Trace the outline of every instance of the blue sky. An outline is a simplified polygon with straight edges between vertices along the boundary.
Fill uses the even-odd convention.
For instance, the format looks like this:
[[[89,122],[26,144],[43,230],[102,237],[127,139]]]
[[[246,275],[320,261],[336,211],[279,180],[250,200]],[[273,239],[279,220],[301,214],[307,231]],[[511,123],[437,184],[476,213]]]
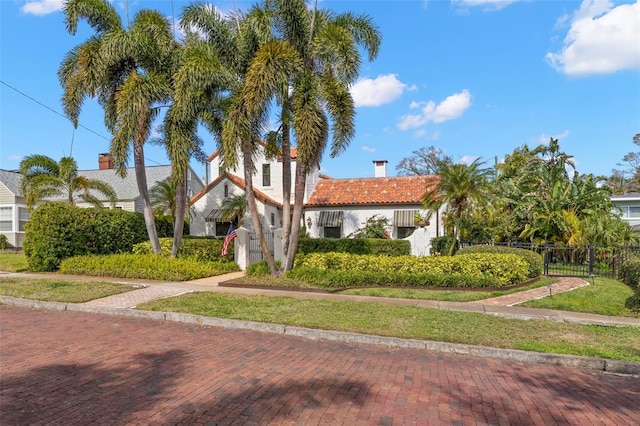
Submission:
[[[627,152],[640,149],[631,143],[634,135],[640,132],[640,1],[467,0],[389,1],[321,1],[320,8],[369,14],[384,36],[377,60],[362,63],[360,81],[351,88],[356,104],[356,135],[346,152],[334,160],[325,155],[322,164],[323,172],[334,177],[373,177],[373,160],[388,160],[388,175],[396,175],[395,165],[420,147],[437,146],[459,162],[480,157],[490,165],[523,144],[533,147],[559,137],[561,149],[575,156],[579,172],[608,175]],[[61,90],[56,74],[63,55],[92,34],[84,23],[75,37],[66,33],[61,10],[62,0],[0,0],[0,169],[15,170],[23,156],[42,153],[55,159],[72,154],[81,169],[96,169],[100,152],[109,152],[109,134],[104,127],[102,111],[95,100],[86,100],[77,131],[61,113]],[[130,16],[143,7],[159,10],[177,21],[180,10],[188,2],[176,0],[128,1]],[[148,165],[169,163],[162,149],[148,146],[145,155]],[[223,12],[235,7],[245,9],[254,2],[232,1],[212,1]],[[206,153],[216,150],[216,141],[203,131]],[[126,0],[112,2],[124,15]],[[204,165],[193,163],[194,169],[204,177]]]

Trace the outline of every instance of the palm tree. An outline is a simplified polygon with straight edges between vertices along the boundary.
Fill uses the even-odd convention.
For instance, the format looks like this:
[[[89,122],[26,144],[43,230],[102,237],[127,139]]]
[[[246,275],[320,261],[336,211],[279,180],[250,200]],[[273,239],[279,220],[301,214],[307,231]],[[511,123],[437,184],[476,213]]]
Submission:
[[[242,225],[242,221],[247,210],[248,203],[247,202],[247,197],[244,195],[234,195],[224,199],[221,205],[221,220],[234,223],[237,227]]]
[[[456,240],[461,218],[472,208],[484,204],[489,198],[489,178],[494,173],[492,169],[480,167],[485,163],[476,158],[470,165],[445,163],[439,164],[439,180],[435,186],[428,188],[422,199],[423,206],[431,212],[438,212],[444,205],[446,209],[446,216],[454,219],[452,239]],[[452,243],[449,255],[452,255],[456,245]]]
[[[237,103],[232,118],[248,114],[249,122],[266,111],[269,103],[274,100],[280,105],[280,112],[283,170],[283,270],[291,269],[298,241],[307,173],[318,164],[331,134],[333,138],[330,151],[332,157],[339,155],[348,145],[355,133],[353,100],[348,88],[357,78],[361,57],[358,47],[364,48],[371,61],[376,57],[380,43],[380,34],[368,16],[359,16],[349,13],[337,15],[327,10],[319,10],[316,5],[311,9],[302,1],[274,0],[266,2],[266,14],[271,18],[270,25],[282,38],[266,42],[258,49],[247,71],[242,101]],[[297,143],[297,162],[294,186],[294,207],[290,222],[290,142],[292,137],[290,132],[294,132]],[[230,141],[243,139],[233,124],[222,137]],[[281,273],[270,263],[271,272],[275,275]]]
[[[117,196],[113,188],[105,182],[95,179],[89,179],[78,174],[77,162],[72,157],[62,157],[59,163],[46,155],[31,155],[24,158],[20,163],[20,172],[22,176],[21,187],[28,208],[32,209],[38,201],[52,197],[65,196],[70,204],[74,204],[74,200],[76,196],[83,201],[102,208],[102,202],[90,192],[92,190],[101,194],[110,201],[112,207],[117,200]]]
[[[160,248],[147,186],[143,146],[150,134],[152,124],[159,111],[159,106],[171,99],[172,89],[170,75],[176,46],[168,20],[156,11],[143,10],[137,14],[128,29],[124,27],[114,7],[107,0],[68,0],[64,7],[65,21],[68,32],[74,36],[77,30],[78,20],[85,19],[95,32],[93,36],[66,54],[58,73],[64,92],[62,101],[65,112],[77,127],[80,112],[85,97],[95,97],[104,109],[106,126],[112,132],[111,155],[118,175],[125,176],[131,145],[138,189],[143,205],[143,212],[148,233],[154,252],[158,253]]]
[[[161,218],[165,216],[169,216],[173,222],[176,216],[176,184],[170,178],[158,182],[153,186],[149,192],[151,205],[153,209],[154,215],[157,218]]]

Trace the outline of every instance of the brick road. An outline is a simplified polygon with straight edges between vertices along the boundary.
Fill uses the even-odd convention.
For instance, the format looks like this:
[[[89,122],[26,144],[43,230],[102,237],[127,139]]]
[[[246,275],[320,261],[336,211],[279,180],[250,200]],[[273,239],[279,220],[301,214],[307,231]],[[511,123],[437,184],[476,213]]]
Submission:
[[[385,425],[398,424],[439,425],[514,424],[531,425],[637,425],[640,421],[640,379],[556,366],[458,356],[417,350],[314,341],[287,336],[156,321],[148,319],[65,311],[34,310],[3,305],[0,309],[0,358],[2,365],[0,381],[0,425],[165,425],[169,424],[192,425],[282,425]]]

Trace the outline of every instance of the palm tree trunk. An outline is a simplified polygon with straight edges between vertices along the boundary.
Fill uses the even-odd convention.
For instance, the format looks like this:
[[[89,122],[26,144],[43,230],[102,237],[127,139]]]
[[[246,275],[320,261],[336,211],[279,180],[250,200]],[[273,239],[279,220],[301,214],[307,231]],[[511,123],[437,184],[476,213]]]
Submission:
[[[186,171],[180,182],[176,186],[176,203],[174,223],[173,241],[171,257],[176,257],[180,248],[184,227],[184,220],[186,211],[187,199],[187,186]]]
[[[264,237],[262,225],[258,212],[252,180],[253,178],[253,166],[251,146],[251,141],[247,139],[248,140],[243,141],[243,162],[245,178],[247,202],[251,216],[254,231],[257,235],[264,258],[266,261],[273,276],[279,276],[280,272],[276,265],[275,260],[271,253]]]
[[[143,205],[143,214],[145,221],[147,231],[154,253],[156,254],[160,253],[161,248],[158,239],[152,207],[150,202],[146,176],[146,172],[144,160],[144,156],[143,143],[136,141],[134,144],[133,154],[134,152],[134,165],[138,189]]]
[[[291,205],[290,201],[291,187],[291,158],[290,135],[289,126],[285,119],[283,120],[282,129],[282,151],[283,173],[282,181],[283,189],[283,211],[282,226],[283,230],[282,235],[282,259],[286,259],[288,257],[290,236],[291,232]]]
[[[300,233],[300,226],[303,206],[307,172],[307,166],[299,163],[296,170],[295,183],[294,206],[291,224],[291,229],[288,253],[283,265],[283,271],[290,270],[293,266]]]

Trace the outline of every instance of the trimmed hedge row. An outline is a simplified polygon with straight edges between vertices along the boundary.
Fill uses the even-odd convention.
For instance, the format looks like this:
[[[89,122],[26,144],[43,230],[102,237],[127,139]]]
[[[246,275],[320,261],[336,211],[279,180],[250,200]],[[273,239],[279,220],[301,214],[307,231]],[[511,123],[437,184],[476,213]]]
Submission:
[[[364,271],[376,273],[399,273],[441,275],[450,275],[491,278],[491,286],[505,286],[522,283],[528,278],[529,265],[521,256],[513,254],[491,254],[479,253],[455,256],[422,257],[404,256],[391,257],[367,255],[353,255],[342,253],[313,253],[306,255],[300,255],[296,257],[295,267],[320,269],[324,271],[333,270],[349,270]]]
[[[78,256],[65,259],[61,262],[59,271],[64,274],[84,275],[125,278],[134,278],[173,281],[184,281],[219,275],[238,270],[238,266],[231,262],[204,262],[191,259],[181,259],[165,257],[154,255],[145,255],[125,253],[101,256]]]
[[[528,273],[528,278],[534,278],[539,276],[542,274],[544,265],[543,257],[539,254],[533,251],[529,250],[511,247],[484,245],[473,245],[461,249],[455,254],[486,253],[492,253],[515,254],[520,256],[529,264]]]
[[[149,239],[142,214],[118,210],[91,208],[80,208],[67,203],[54,202],[41,205],[34,210],[25,226],[24,252],[31,271],[55,271],[62,260],[73,256],[93,254],[106,254],[130,252],[134,244]]]
[[[219,240],[214,237],[198,237],[184,236],[182,240],[179,252],[177,257],[184,258],[189,258],[202,261],[223,261],[228,262],[233,261],[233,246],[230,247],[226,256],[221,256],[223,240]],[[161,249],[160,255],[167,257],[170,256],[173,243],[173,238],[159,238]],[[146,241],[133,246],[132,251],[135,254],[153,254],[150,241]]]
[[[410,242],[404,240],[376,239],[362,238],[364,239],[342,238],[337,239],[331,238],[301,238],[298,244],[297,253],[302,254],[335,252],[348,253],[360,255],[371,254],[390,256],[395,256],[410,255],[411,251]]]
[[[634,295],[630,296],[625,302],[625,306],[629,309],[635,312],[640,312],[640,259],[636,258],[632,258],[624,262],[621,266],[619,273],[619,279],[634,290]]]

